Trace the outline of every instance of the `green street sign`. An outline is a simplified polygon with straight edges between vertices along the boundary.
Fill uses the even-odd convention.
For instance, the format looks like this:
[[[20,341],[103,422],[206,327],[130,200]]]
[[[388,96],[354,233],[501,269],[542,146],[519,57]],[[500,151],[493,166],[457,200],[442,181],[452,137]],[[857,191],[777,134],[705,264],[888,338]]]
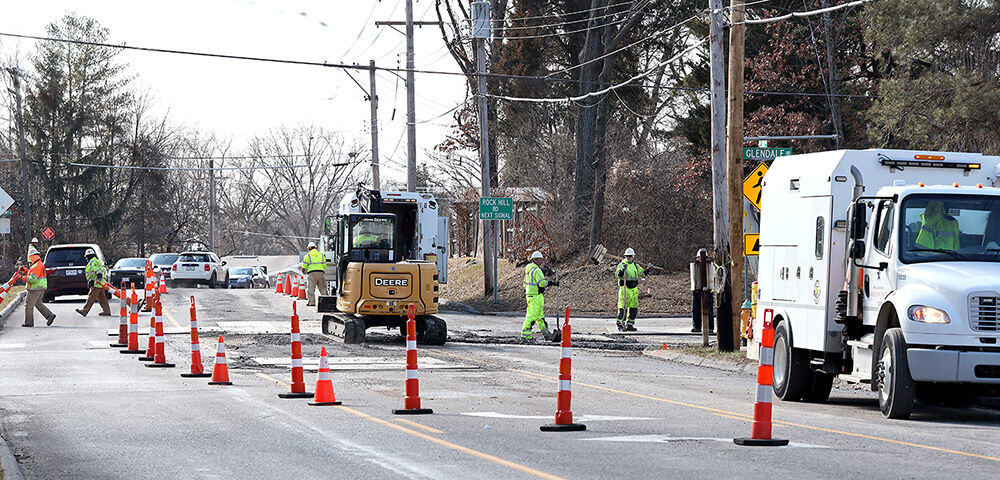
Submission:
[[[792,148],[772,148],[750,147],[744,147],[743,152],[743,156],[744,160],[770,160],[780,156],[792,155]]]
[[[480,197],[480,209],[479,218],[482,220],[514,220],[513,198],[509,197]]]

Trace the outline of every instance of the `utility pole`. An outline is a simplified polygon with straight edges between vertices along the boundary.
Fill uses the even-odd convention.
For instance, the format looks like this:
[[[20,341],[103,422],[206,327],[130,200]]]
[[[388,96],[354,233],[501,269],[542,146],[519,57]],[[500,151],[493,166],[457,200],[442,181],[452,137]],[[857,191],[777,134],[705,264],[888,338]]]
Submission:
[[[731,10],[728,108],[728,176],[729,230],[731,253],[730,257],[731,265],[728,278],[729,299],[728,304],[731,317],[733,350],[739,347],[740,331],[740,313],[744,297],[743,278],[743,207],[741,182],[743,178],[743,127],[745,28],[745,13],[744,0],[731,0]],[[720,338],[720,350],[731,351],[723,348],[724,345]],[[726,317],[720,317],[719,325]]]
[[[27,244],[32,237],[31,206],[30,197],[28,168],[24,135],[21,88],[20,81],[20,72],[15,68],[9,68],[8,70],[12,77],[17,110],[16,115],[19,140],[18,150],[21,161],[21,166],[23,185],[23,202],[24,214],[25,236],[24,243]]]
[[[413,0],[406,0],[406,71],[407,102],[407,192],[416,192],[416,128],[414,70],[415,66],[414,59]]]
[[[369,96],[371,117],[372,157],[371,161],[373,190],[380,190],[379,158],[378,155],[378,130],[377,107],[378,101],[376,93],[376,74],[375,61],[371,59],[369,64],[370,80]]]
[[[727,174],[726,163],[726,104],[722,22],[723,18],[723,0],[709,0],[710,14],[710,82],[711,114],[711,161],[713,196],[713,231],[714,257],[716,264],[725,264],[729,256],[729,230],[726,179]],[[724,294],[719,281],[715,281],[714,289],[719,295],[719,304],[729,300]],[[719,328],[726,320],[722,315],[721,309],[716,308],[717,318],[716,327]]]
[[[209,210],[209,250],[215,252],[216,245],[215,238],[215,222],[216,200],[216,187],[215,180],[214,159],[210,159],[209,162],[210,189]]]
[[[478,92],[478,110],[480,133],[480,147],[479,154],[481,165],[481,197],[491,197],[488,110],[486,68],[486,43],[490,37],[491,30],[490,15],[490,3],[486,1],[478,1],[473,3],[473,37],[476,43],[476,56]],[[495,232],[496,228],[494,220],[483,220],[484,295],[488,296],[492,294],[494,303],[498,301],[496,283],[496,239]]]

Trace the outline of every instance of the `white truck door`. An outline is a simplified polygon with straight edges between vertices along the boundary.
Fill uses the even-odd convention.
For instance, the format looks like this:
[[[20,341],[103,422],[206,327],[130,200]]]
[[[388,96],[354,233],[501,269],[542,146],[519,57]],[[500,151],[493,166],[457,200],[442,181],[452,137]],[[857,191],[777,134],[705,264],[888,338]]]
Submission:
[[[449,255],[449,245],[450,241],[449,232],[449,217],[438,217],[437,234],[436,239],[437,259],[439,274],[439,284],[447,284],[447,263]]]
[[[795,279],[798,284],[797,302],[802,308],[800,318],[806,318],[793,331],[793,338],[796,347],[819,351],[839,351],[839,338],[832,340],[828,333],[833,326],[830,298],[831,285],[829,280],[831,255],[832,197],[828,196],[803,197],[803,222],[808,224],[804,232],[806,236],[800,239],[802,270],[800,279]],[[839,285],[835,285],[832,290],[839,291]]]
[[[871,238],[864,264],[876,267],[883,263],[887,265],[887,269],[864,268],[863,302],[862,300],[863,313],[866,323],[873,323],[877,318],[878,313],[887,295],[893,291],[893,284],[892,280],[895,276],[895,266],[891,259],[893,242],[891,241],[895,231],[895,203],[891,200],[880,200],[875,206],[870,227],[871,233]]]

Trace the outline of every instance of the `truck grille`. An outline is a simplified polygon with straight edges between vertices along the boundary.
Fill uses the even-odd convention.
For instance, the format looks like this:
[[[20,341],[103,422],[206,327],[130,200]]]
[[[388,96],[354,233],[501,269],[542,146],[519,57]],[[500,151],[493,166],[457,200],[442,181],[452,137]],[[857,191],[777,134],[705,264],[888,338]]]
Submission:
[[[1000,331],[1000,297],[983,295],[975,295],[970,298],[970,321],[973,329],[981,331]]]

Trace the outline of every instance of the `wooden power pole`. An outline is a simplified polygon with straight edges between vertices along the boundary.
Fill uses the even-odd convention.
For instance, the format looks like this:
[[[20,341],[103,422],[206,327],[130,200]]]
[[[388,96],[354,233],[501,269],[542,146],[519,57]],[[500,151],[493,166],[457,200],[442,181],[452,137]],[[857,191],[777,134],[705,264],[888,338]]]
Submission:
[[[744,297],[743,273],[744,267],[743,216],[742,188],[743,170],[743,140],[744,136],[743,119],[744,87],[745,21],[745,9],[743,0],[731,0],[731,19],[729,53],[728,126],[728,155],[727,170],[728,182],[729,242],[731,247],[729,285],[731,293],[730,303],[732,315],[732,332],[734,349],[740,345],[740,313]],[[728,319],[719,317],[717,324]]]
[[[729,251],[729,231],[726,180],[726,95],[723,42],[723,0],[709,0],[710,14],[710,86],[711,108],[711,161],[713,196],[713,234],[714,256],[717,263],[727,258]],[[719,316],[716,325],[717,329],[724,319]],[[715,283],[715,291],[721,295],[718,283]],[[702,308],[707,309],[706,301]],[[724,299],[720,296],[720,302]]]

